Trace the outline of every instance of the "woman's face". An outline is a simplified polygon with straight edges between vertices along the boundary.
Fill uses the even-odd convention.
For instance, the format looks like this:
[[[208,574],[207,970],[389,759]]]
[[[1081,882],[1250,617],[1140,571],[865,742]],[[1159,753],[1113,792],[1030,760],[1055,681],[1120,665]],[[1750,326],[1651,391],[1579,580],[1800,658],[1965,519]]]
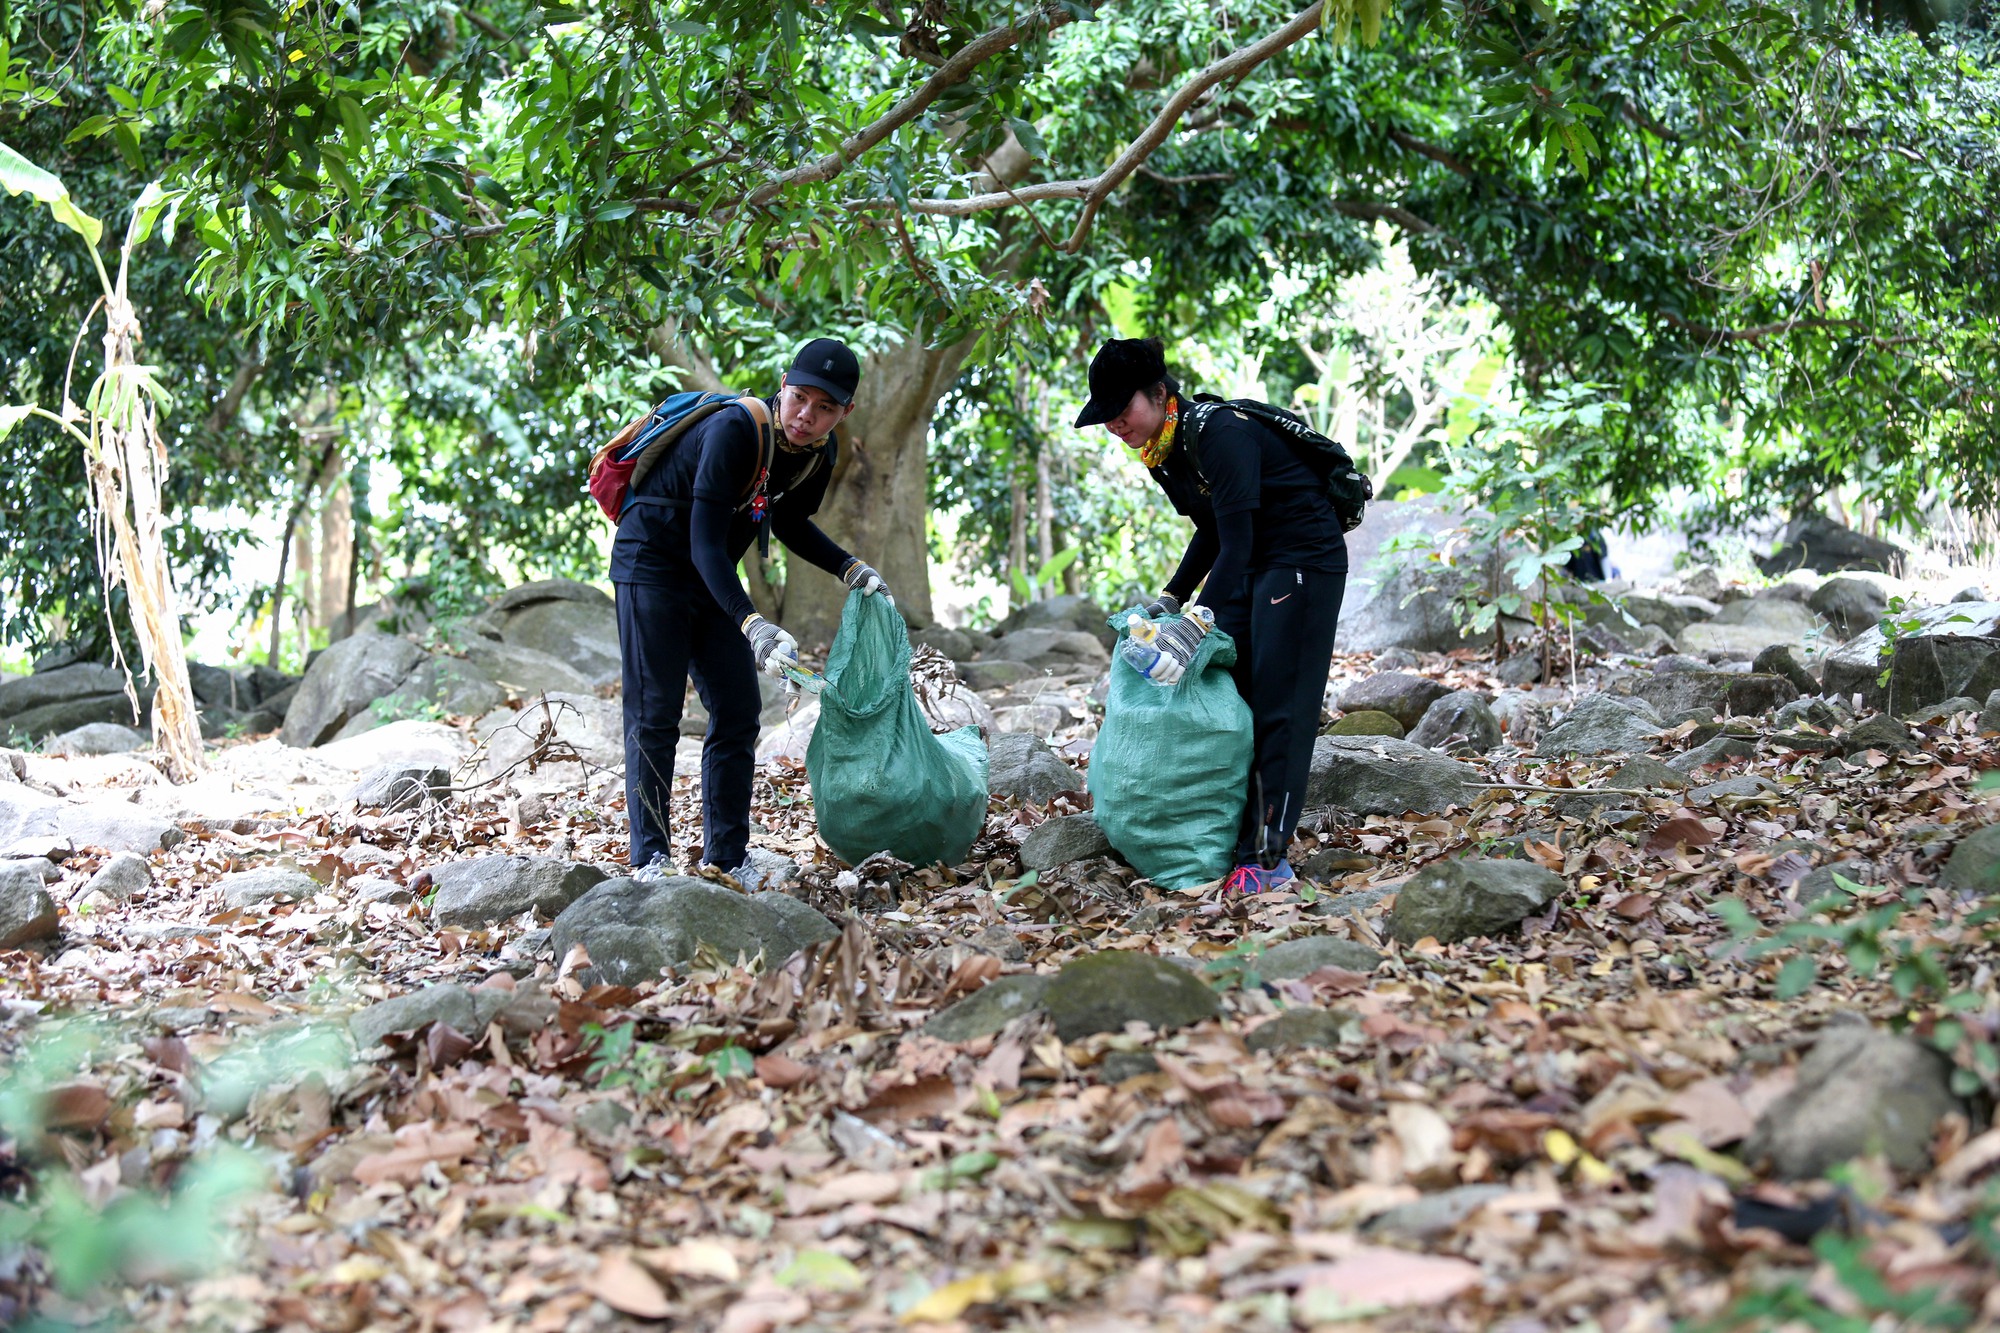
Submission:
[[[1107,430],[1130,448],[1139,448],[1159,433],[1166,416],[1165,394],[1156,403],[1148,390],[1141,390],[1136,393],[1120,415],[1106,423]]]

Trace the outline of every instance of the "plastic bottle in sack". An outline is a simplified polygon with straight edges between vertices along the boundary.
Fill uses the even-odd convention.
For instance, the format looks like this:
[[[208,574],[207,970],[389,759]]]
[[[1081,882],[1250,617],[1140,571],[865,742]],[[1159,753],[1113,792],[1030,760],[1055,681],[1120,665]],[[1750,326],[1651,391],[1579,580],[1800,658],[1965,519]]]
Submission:
[[[1165,639],[1187,647],[1185,657],[1192,658],[1193,649],[1214,625],[1213,614],[1206,606],[1192,606],[1184,615],[1153,623],[1135,612],[1128,620],[1128,636],[1121,650],[1128,664],[1141,676],[1154,683],[1154,673],[1163,657],[1158,641]]]

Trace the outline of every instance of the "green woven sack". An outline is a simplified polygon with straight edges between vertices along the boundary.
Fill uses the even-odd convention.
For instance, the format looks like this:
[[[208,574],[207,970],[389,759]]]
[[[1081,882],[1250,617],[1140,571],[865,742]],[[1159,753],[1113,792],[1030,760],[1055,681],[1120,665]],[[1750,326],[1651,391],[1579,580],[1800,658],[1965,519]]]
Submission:
[[[850,866],[882,850],[911,865],[959,864],[983,828],[988,799],[988,759],[985,744],[974,726],[934,737],[909,679],[911,652],[906,625],[885,597],[850,592],[827,663],[819,717],[807,750],[806,765],[820,837]]]
[[[1090,755],[1088,779],[1096,822],[1123,858],[1162,888],[1181,889],[1217,880],[1231,870],[1245,804],[1253,744],[1252,717],[1230,674],[1237,650],[1231,637],[1217,628],[1206,634],[1181,680],[1168,688],[1147,681],[1125,661],[1122,649],[1128,633],[1128,612],[1111,617],[1110,626],[1120,633],[1119,649],[1113,652],[1105,719]]]

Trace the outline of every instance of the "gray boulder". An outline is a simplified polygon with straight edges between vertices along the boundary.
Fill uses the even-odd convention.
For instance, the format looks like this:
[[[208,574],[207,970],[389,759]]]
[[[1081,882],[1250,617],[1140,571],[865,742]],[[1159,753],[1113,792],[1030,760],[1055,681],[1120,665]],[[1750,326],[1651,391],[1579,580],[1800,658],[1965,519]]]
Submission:
[[[1428,678],[1402,672],[1383,672],[1367,678],[1343,690],[1338,698],[1338,707],[1345,713],[1372,711],[1384,713],[1395,719],[1406,733],[1415,728],[1432,704],[1451,693],[1449,687]]]
[[[1116,643],[1116,632],[1108,628],[1109,612],[1084,595],[1066,594],[1028,603],[1012,611],[994,629],[994,637],[1005,637],[1027,629],[1053,629],[1086,633],[1097,639],[1107,651]]]
[[[1798,699],[1783,706],[1773,716],[1773,726],[1781,728],[1794,727],[1804,724],[1826,731],[1850,721],[1853,715],[1845,705],[1835,699],[1820,697]]]
[[[39,871],[25,863],[0,863],[0,950],[13,949],[34,941],[58,934],[58,912]]]
[[[113,852],[132,852],[144,854],[171,848],[185,839],[186,833],[177,825],[152,812],[122,800],[100,800],[79,804],[63,804],[58,816],[57,827],[60,838],[70,846],[99,848]]]
[[[1462,525],[1465,517],[1437,496],[1408,501],[1378,500],[1370,504],[1359,527],[1345,535],[1351,570],[1335,641],[1337,652],[1379,652],[1399,648],[1420,652],[1443,652],[1485,641],[1490,636],[1465,633],[1453,617],[1453,605],[1461,594],[1485,589],[1499,564],[1498,554],[1466,559],[1448,567],[1424,554],[1383,555],[1382,546],[1409,533],[1435,537]],[[1413,726],[1422,709],[1405,724]]]
[[[1025,869],[1040,871],[1111,852],[1111,843],[1088,811],[1047,820],[1030,831],[1020,847],[1020,862]]]
[[[1905,668],[1907,678],[1898,685],[1895,707],[1898,712],[1961,694],[1983,699],[1992,688],[2000,688],[2000,679],[1981,690],[1972,687],[1974,675],[1993,653],[1992,644],[1936,646],[1946,640],[1960,638],[1983,640],[2000,636],[2000,602],[1946,604],[1913,610],[1901,617],[1916,623],[1896,640],[1895,654],[1910,646],[1912,654],[1899,663],[1884,651],[1887,641],[1878,626],[1865,629],[1827,654],[1822,667],[1823,692],[1844,700],[1858,693],[1866,705],[1879,708],[1889,701],[1887,689],[1878,682],[1885,665]],[[1921,639],[1934,651],[1919,654],[1914,645]],[[1920,674],[1927,678],[1928,684],[1908,678]]]
[[[1310,1048],[1333,1049],[1340,1045],[1345,1032],[1351,1030],[1358,1038],[1359,1029],[1352,1015],[1343,1012],[1312,1008],[1290,1009],[1260,1025],[1245,1038],[1245,1045],[1251,1052],[1273,1052]]]
[[[1963,588],[1949,600],[1955,603],[1981,602],[1989,600],[1986,593],[1980,585],[1974,584]]]
[[[1736,759],[1746,759],[1756,756],[1756,746],[1752,741],[1736,735],[1722,733],[1666,761],[1669,766],[1684,774],[1692,774],[1707,766]]]
[[[1677,672],[1640,678],[1632,688],[1633,697],[1645,699],[1665,721],[1698,713],[1758,716],[1799,697],[1800,690],[1781,675],[1703,670]]]
[[[239,909],[282,898],[305,902],[321,890],[320,884],[305,872],[292,867],[271,865],[224,875],[215,884],[227,908]]]
[[[608,878],[597,866],[555,858],[512,855],[489,855],[439,866],[432,871],[436,892],[432,904],[433,919],[441,925],[474,926],[509,920],[528,910],[543,918],[554,917]]]
[[[516,765],[529,754],[544,725],[553,723],[554,739],[575,750],[588,765],[622,771],[624,760],[622,707],[617,701],[601,699],[592,694],[554,694],[525,704],[521,709],[492,713],[475,725],[475,734],[487,740],[484,766],[489,777]],[[581,778],[577,764],[565,762],[553,767]],[[813,717],[817,716],[816,703],[801,707],[795,723],[811,708]]]
[[[485,677],[497,682],[506,697],[528,699],[545,692],[590,693],[596,682],[594,677],[577,668],[569,660],[524,644],[475,639],[466,646],[464,661]]]
[[[508,702],[509,691],[469,659],[440,655],[422,660],[394,689],[384,710],[390,714],[415,715],[431,707],[448,716],[480,716]],[[350,720],[348,728],[370,721],[376,709],[372,708]]]
[[[995,796],[1013,798],[1029,804],[1044,804],[1063,792],[1083,791],[1083,779],[1047,745],[1036,736],[1015,733],[990,736],[988,744],[989,764],[989,793]]]
[[[1744,1157],[1752,1163],[1769,1159],[1780,1178],[1813,1179],[1858,1156],[1880,1152],[1898,1170],[1917,1174],[1929,1168],[1931,1143],[1940,1119],[1965,1107],[1949,1090],[1950,1063],[1935,1051],[1908,1038],[1856,1024],[1828,1028],[1799,1066],[1795,1086],[1763,1112],[1745,1144]]]
[[[1355,814],[1441,813],[1455,806],[1469,805],[1475,793],[1466,784],[1479,779],[1478,770],[1412,743],[1388,738],[1321,736],[1315,741],[1305,801],[1307,806],[1333,805]]]
[[[927,646],[933,648],[955,663],[967,661],[973,656],[978,647],[970,635],[960,630],[938,625],[919,628],[913,628],[908,631],[908,637],[913,649]]]
[[[1787,644],[1778,644],[1765,647],[1752,663],[1752,673],[1778,676],[1789,682],[1799,696],[1816,695],[1820,689],[1819,682],[1799,659],[1795,647]]]
[[[1657,710],[1642,698],[1599,693],[1585,696],[1569,713],[1544,733],[1535,753],[1542,756],[1617,754],[1640,752],[1648,750],[1664,724]]]
[[[364,809],[378,808],[391,812],[418,807],[432,800],[443,800],[449,796],[452,785],[449,771],[440,767],[385,764],[370,769],[346,795],[345,799]]]
[[[1004,705],[993,709],[991,713],[994,733],[1040,737],[1051,734],[1069,720],[1068,710],[1053,703],[1031,703]]]
[[[476,1039],[496,1015],[512,1003],[527,997],[515,991],[472,989],[453,983],[442,983],[376,1003],[349,1016],[348,1027],[358,1048],[365,1050],[383,1043],[390,1034],[417,1031],[432,1023],[441,1023]]]
[[[1411,743],[1433,749],[1471,752],[1483,754],[1501,743],[1502,727],[1486,699],[1476,691],[1462,690],[1444,695],[1430,705],[1408,738]]]
[[[1629,759],[1605,778],[1602,786],[1627,791],[1681,791],[1689,787],[1689,779],[1684,773],[1653,757],[1641,755]],[[1614,792],[1598,793],[1586,789],[1581,795],[1559,797],[1554,805],[1557,813],[1569,818],[1585,819],[1602,811],[1630,806],[1636,798]]]
[[[31,841],[46,841],[51,847],[60,845],[59,829],[61,816],[65,803],[59,799],[15,782],[0,783],[0,850]]]
[[[2000,732],[2000,689],[1996,689],[1987,696],[1981,709],[1977,722],[1978,730],[1983,733]]]
[[[506,645],[533,650],[561,660],[596,686],[618,680],[620,667],[616,613],[612,599],[589,585],[567,580],[547,580],[513,589],[499,597],[487,616]]]
[[[334,739],[352,718],[368,709],[373,700],[390,695],[425,655],[406,639],[366,632],[341,641],[320,652],[309,667],[288,710],[280,737],[287,746],[311,747]]]
[[[124,901],[144,892],[152,883],[150,863],[145,857],[129,852],[122,852],[113,856],[102,865],[85,885],[85,896],[96,895],[112,901]]]
[[[1562,877],[1534,863],[1519,860],[1467,859],[1438,862],[1424,869],[1400,887],[1388,923],[1390,935],[1408,945],[1428,936],[1446,944],[1473,937],[1495,935],[1510,929],[1566,890]]]
[[[1993,896],[2000,888],[2000,825],[1990,825],[1964,838],[1955,847],[1939,873],[1939,884],[1957,893],[1982,898]]]
[[[0,682],[0,740],[12,736],[29,742],[94,723],[115,723],[129,726],[135,721],[132,702],[126,695],[124,673],[100,664],[80,662]],[[140,722],[144,721],[152,690],[143,682],[135,682],[140,702]]]
[[[1840,887],[1836,882],[1836,876],[1866,887],[1877,887],[1883,878],[1881,869],[1871,861],[1857,858],[1838,861],[1812,869],[1800,878],[1793,887],[1793,897],[1802,905],[1812,903],[1832,893]]]
[[[1914,736],[1902,722],[1885,713],[1879,714],[1849,728],[1840,737],[1844,751],[1850,755],[1857,755],[1868,749],[1876,749],[1892,755],[1911,751],[1918,748]]]
[[[1781,596],[1761,595],[1730,603],[1711,621],[1691,624],[1678,639],[1683,651],[1693,654],[1718,654],[1727,660],[1751,660],[1771,644],[1802,644],[1822,623],[1803,603]]]
[[[1876,625],[1880,614],[1886,609],[1887,595],[1875,584],[1861,579],[1833,578],[1820,586],[1808,600],[1809,608],[1824,618],[1836,639],[1844,641]]]
[[[677,876],[649,883],[621,877],[602,882],[564,909],[552,926],[551,941],[556,957],[565,957],[573,945],[583,944],[591,959],[589,980],[628,985],[658,979],[666,968],[687,965],[703,944],[728,961],[761,955],[766,967],[775,967],[804,948],[839,936],[830,921],[799,901],[775,890],[746,896],[697,878]]]
[[[1110,950],[1088,955],[1066,965],[1053,980],[1044,995],[1044,1004],[1053,1019],[1057,1035],[1066,1042],[1101,1032],[1121,1032],[1127,1022],[1142,1021],[1157,1031],[1188,1025],[1216,1016],[1220,1006],[1215,992],[1189,971],[1155,955]]]
[[[974,690],[985,691],[1005,689],[1024,680],[1032,679],[1040,674],[1036,669],[1020,662],[1004,660],[979,660],[958,664],[958,670],[962,681]]]
[[[1254,971],[1262,980],[1277,981],[1299,979],[1328,966],[1365,974],[1372,973],[1381,961],[1381,952],[1353,940],[1335,936],[1309,936],[1285,941],[1267,948],[1254,961]]]
[[[1901,717],[1915,717],[1959,697],[1984,699],[2000,686],[2000,636],[1920,636],[1896,641],[1890,659],[1890,678],[1881,699],[1883,707]]]
[[[999,639],[984,652],[983,659],[1015,662],[1034,669],[1063,668],[1093,668],[1109,665],[1109,652],[1097,637],[1076,629],[1029,628],[1010,633]]]
[[[1017,1018],[1040,1008],[1052,977],[1029,974],[999,978],[933,1016],[923,1026],[924,1033],[943,1041],[957,1043],[968,1042],[996,1034]]]
[[[51,755],[80,756],[94,756],[127,753],[146,748],[152,741],[147,734],[129,726],[114,722],[94,722],[64,732],[49,739],[42,747],[44,752]]]
[[[1730,805],[1777,791],[1777,785],[1766,778],[1746,774],[1695,787],[1688,791],[1685,800],[1691,806]]]
[[[1905,552],[1892,543],[1863,535],[1819,513],[1806,513],[1793,518],[1786,527],[1781,545],[1770,556],[1758,558],[1756,562],[1766,575],[1775,577],[1797,569],[1808,569],[1823,573],[1845,570],[1860,570],[1894,574],[1900,570]]]

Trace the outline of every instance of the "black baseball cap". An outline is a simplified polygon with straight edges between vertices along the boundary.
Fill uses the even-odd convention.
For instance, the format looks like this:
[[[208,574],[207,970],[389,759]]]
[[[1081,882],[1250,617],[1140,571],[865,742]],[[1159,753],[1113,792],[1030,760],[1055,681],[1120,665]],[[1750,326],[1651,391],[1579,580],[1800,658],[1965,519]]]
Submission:
[[[1074,422],[1078,429],[1109,422],[1122,415],[1137,392],[1165,381],[1170,392],[1178,392],[1178,385],[1167,372],[1161,343],[1156,339],[1113,339],[1106,342],[1095,355],[1089,369],[1090,398]]]
[[[786,376],[786,382],[791,385],[817,388],[829,394],[842,406],[851,405],[860,379],[860,365],[854,353],[843,343],[831,338],[815,338],[804,344],[797,353]]]

